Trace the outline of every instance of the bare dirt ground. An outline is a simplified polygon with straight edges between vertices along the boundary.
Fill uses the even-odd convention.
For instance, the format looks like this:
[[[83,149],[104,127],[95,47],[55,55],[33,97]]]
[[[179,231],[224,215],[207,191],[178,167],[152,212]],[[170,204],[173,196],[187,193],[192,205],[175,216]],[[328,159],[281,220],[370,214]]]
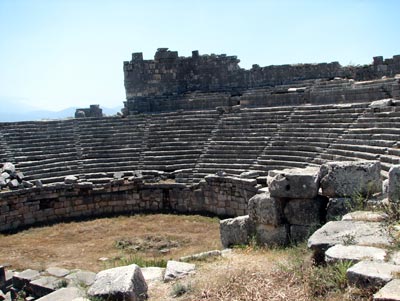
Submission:
[[[11,235],[0,235],[0,263],[10,264],[12,269],[24,269],[29,268],[43,270],[51,266],[63,267],[70,269],[76,268],[97,271],[107,268],[109,265],[118,264],[118,260],[133,256],[137,256],[149,259],[174,259],[199,252],[221,248],[219,236],[219,220],[205,217],[176,215],[157,214],[155,215],[137,215],[129,217],[103,218],[87,221],[56,224],[56,225],[30,229]],[[108,261],[101,261],[100,258],[108,258]]]

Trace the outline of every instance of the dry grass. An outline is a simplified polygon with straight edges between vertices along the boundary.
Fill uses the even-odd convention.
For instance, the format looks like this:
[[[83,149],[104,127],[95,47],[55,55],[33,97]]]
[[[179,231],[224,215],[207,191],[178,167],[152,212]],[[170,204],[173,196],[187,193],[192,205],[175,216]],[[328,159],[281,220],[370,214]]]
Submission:
[[[80,222],[63,223],[46,227],[34,228],[11,235],[0,235],[0,262],[11,264],[12,268],[17,269],[32,268],[42,270],[50,266],[57,266],[71,269],[76,268],[98,271],[113,263],[106,264],[98,259],[104,257],[118,261],[118,259],[135,255],[153,259],[170,259],[208,250],[221,248],[219,236],[219,220],[198,216],[192,216],[157,214],[155,215],[137,215],[129,217],[104,218]],[[154,244],[167,240],[177,243],[170,248],[162,248],[162,253],[156,244],[152,249],[149,241],[148,247],[137,251],[129,249],[116,248],[116,242],[121,240],[140,241],[155,240]]]

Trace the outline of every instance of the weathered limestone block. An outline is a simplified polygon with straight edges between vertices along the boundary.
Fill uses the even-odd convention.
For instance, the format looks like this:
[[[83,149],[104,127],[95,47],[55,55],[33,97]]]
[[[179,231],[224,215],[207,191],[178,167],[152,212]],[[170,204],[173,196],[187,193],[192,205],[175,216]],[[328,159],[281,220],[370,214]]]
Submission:
[[[299,225],[290,225],[290,231],[289,236],[290,242],[296,243],[297,242],[302,242],[306,240],[312,234],[311,230],[312,232],[313,227],[309,226]]]
[[[254,225],[252,221],[247,214],[246,216],[241,216],[234,218],[222,220],[220,222],[220,232],[221,242],[224,248],[234,245],[240,245],[249,243],[249,238],[254,232]]]
[[[42,297],[51,293],[55,291],[60,282],[61,281],[57,278],[52,276],[44,276],[30,282],[27,286],[27,290],[33,295],[38,298]]]
[[[164,277],[164,281],[166,282],[185,277],[186,276],[195,272],[195,264],[193,264],[171,260],[167,262],[167,265]]]
[[[400,279],[394,279],[389,282],[383,287],[375,294],[374,293],[373,300],[376,301],[400,301]]]
[[[368,106],[371,108],[377,108],[388,107],[393,105],[393,99],[389,99],[391,98],[387,99],[383,99],[370,102],[372,103]]]
[[[95,272],[78,270],[73,272],[72,272],[68,275],[65,278],[72,281],[71,282],[72,284],[79,285],[89,286],[93,284],[95,280],[96,276]]]
[[[272,225],[276,226],[282,224],[283,216],[283,202],[280,198],[271,197],[269,193],[265,192],[266,193],[257,194],[250,199],[248,203],[248,212],[251,220],[256,224],[261,224]]]
[[[337,244],[352,245],[360,245],[377,247],[390,246],[392,241],[392,239],[388,230],[383,224],[376,222],[350,221],[331,221],[326,224],[315,232],[308,240],[308,247],[315,251],[315,256],[319,257],[324,254],[327,249]]]
[[[119,301],[136,301],[145,300],[147,297],[147,290],[148,288],[140,268],[139,266],[132,264],[132,265],[114,268],[102,271],[97,273],[95,281],[88,291],[89,296],[104,298],[109,298],[106,300]]]
[[[64,277],[70,273],[70,271],[66,269],[62,268],[54,267],[50,267],[46,269],[46,272],[50,275],[57,277]]]
[[[345,214],[342,218],[343,221],[356,221],[377,222],[383,222],[387,220],[388,220],[389,216],[385,213],[381,212],[365,211],[356,211]]]
[[[72,184],[77,183],[78,179],[77,177],[72,175],[69,175],[65,177],[64,182],[66,184]]]
[[[319,187],[319,168],[309,167],[303,169],[299,168],[280,170],[272,170],[268,172],[267,182],[271,196],[275,197],[290,198],[313,198],[317,196]]]
[[[368,260],[384,262],[387,253],[386,250],[380,248],[364,246],[353,246],[351,245],[347,246],[339,244],[328,249],[325,253],[325,261],[329,262],[350,261],[356,263],[362,260]]]
[[[30,282],[40,277],[40,273],[38,271],[30,269],[28,269],[18,273],[15,273],[12,280],[13,286],[14,288],[21,289],[25,286]]]
[[[284,210],[284,215],[289,224],[302,225],[316,225],[321,224],[323,219],[322,212],[326,205],[325,201],[321,198],[316,197],[311,199],[290,199],[286,204]]]
[[[400,203],[400,165],[395,165],[390,168],[388,176],[388,197],[389,201],[398,203],[399,201]]]
[[[381,166],[379,161],[350,161],[348,162],[330,162],[326,163],[321,166],[321,182],[322,194],[329,197],[354,197],[359,195],[364,196],[370,195],[374,193],[381,192],[382,187],[381,172]]]
[[[381,287],[386,284],[393,279],[395,274],[400,272],[400,266],[387,263],[368,261],[360,261],[360,262],[349,268],[346,273],[349,283],[356,286],[364,288],[377,288]]]
[[[56,291],[38,299],[36,300],[39,301],[69,301],[74,300],[78,298],[83,298],[81,297],[85,296],[85,292],[80,289],[76,287],[69,287],[67,288],[62,288]],[[85,300],[90,300],[88,299],[82,299]]]
[[[16,170],[15,165],[10,162],[7,162],[3,164],[2,171],[10,174],[14,173]]]
[[[258,243],[262,245],[270,246],[281,245],[286,245],[288,242],[288,236],[287,229],[286,225],[276,226],[262,224],[258,224],[257,226],[256,224],[256,238]]]
[[[158,281],[162,281],[165,270],[165,268],[155,267],[144,267],[146,268],[141,268],[142,273],[144,278],[146,282]]]

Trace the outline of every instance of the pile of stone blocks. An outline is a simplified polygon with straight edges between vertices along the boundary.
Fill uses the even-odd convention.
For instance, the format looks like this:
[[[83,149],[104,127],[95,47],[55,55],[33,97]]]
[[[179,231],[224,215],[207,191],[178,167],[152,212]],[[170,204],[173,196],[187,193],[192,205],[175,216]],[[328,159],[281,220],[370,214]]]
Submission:
[[[3,166],[0,169],[0,190],[6,189],[7,188],[9,189],[28,188],[33,186],[33,184],[29,182],[24,180],[24,176],[22,172],[17,171],[14,165],[15,164],[9,163],[11,162],[7,162],[1,165]]]
[[[248,201],[248,215],[221,221],[220,227],[222,243],[224,247],[237,244],[247,244],[251,238],[256,239],[262,245],[284,245],[290,242],[297,242],[308,238],[312,231],[324,224],[329,216],[336,218],[347,213],[346,209],[350,210],[359,197],[365,198],[381,191],[382,183],[380,173],[381,169],[379,161],[355,161],[353,162],[331,162],[324,164],[320,167],[312,167],[301,169],[272,170],[268,172],[267,183],[268,188],[263,188],[253,197]],[[343,207],[338,208],[331,204],[337,204],[339,198]]]

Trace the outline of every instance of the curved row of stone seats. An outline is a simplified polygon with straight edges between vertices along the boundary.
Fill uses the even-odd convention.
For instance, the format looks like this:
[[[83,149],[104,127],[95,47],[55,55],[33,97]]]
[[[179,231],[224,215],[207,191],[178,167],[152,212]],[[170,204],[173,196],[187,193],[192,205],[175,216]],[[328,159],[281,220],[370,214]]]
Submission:
[[[74,135],[74,120],[59,120],[57,121],[29,122],[7,123],[1,124],[1,129],[6,146],[9,153],[9,159],[15,163],[16,168],[24,172],[27,180],[44,179],[48,178],[52,181],[62,180],[67,175],[78,173],[78,158]]]
[[[80,151],[80,169],[82,175],[93,175],[98,173],[134,170],[138,168],[143,139],[146,127],[146,118],[142,116],[135,116],[135,118],[131,117],[122,119],[119,117],[91,118],[77,119],[77,144]],[[87,181],[91,179],[91,176],[86,176]]]
[[[176,112],[151,115],[149,122],[146,142],[143,151],[140,163],[142,169],[151,169],[169,172],[180,170],[192,170],[203,150],[204,146],[211,137],[211,133],[215,127],[220,116],[215,110],[210,111],[198,111]],[[186,181],[189,181],[190,175],[186,173]],[[182,177],[180,181],[185,181]]]
[[[340,140],[332,144],[322,156],[325,160],[356,160],[361,159],[376,160],[380,160],[384,176],[393,164],[399,164],[400,147],[399,143],[400,131],[400,107],[388,107],[386,108],[381,108],[376,112],[371,108],[358,118],[357,122],[353,123]]]
[[[364,112],[368,104],[351,104],[353,105],[334,106],[336,105],[302,106],[296,107],[286,122],[280,125],[276,135],[266,147],[258,159],[256,164],[252,168],[266,172],[272,169],[281,169],[293,167],[302,167],[318,165],[324,162],[324,160],[320,160],[320,156],[331,144],[340,139],[343,134],[357,118],[360,114]]]
[[[276,107],[274,108],[255,108],[243,109],[239,112],[226,114],[222,118],[219,125],[213,133],[210,143],[196,165],[195,176],[196,182],[207,174],[217,172],[221,170],[231,174],[239,174],[252,166],[261,152],[274,136],[280,124],[285,122],[292,109],[291,107]]]

